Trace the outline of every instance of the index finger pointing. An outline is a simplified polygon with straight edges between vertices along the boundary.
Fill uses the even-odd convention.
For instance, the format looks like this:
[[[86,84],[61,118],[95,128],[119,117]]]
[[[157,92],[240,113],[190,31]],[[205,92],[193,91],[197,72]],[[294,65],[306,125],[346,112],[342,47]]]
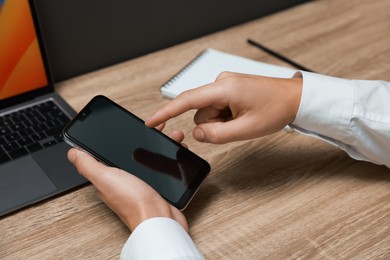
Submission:
[[[145,124],[150,127],[154,127],[188,111],[192,109],[199,109],[214,105],[225,105],[224,98],[224,92],[221,85],[217,82],[213,83],[183,92],[174,99],[167,104],[155,111],[150,118],[145,121]]]

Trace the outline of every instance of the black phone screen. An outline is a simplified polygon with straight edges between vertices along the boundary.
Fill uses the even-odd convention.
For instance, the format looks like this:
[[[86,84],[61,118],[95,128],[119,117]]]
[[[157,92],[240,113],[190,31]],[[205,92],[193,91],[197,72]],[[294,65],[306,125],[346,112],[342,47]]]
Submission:
[[[85,150],[107,165],[120,168],[133,174],[143,180],[151,186],[171,204],[180,209],[184,208],[190,200],[210,170],[209,164],[204,160],[189,150],[155,129],[146,127],[144,121],[129,112],[104,96],[96,96],[89,102],[64,130],[64,137],[72,144]]]

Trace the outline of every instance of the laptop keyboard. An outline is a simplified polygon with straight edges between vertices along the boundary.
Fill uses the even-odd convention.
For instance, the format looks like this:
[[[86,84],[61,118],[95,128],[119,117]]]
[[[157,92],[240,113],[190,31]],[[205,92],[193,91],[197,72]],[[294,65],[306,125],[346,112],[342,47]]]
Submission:
[[[0,164],[4,163],[11,160],[34,152],[58,143],[63,142],[62,131],[63,127],[70,121],[69,117],[52,101],[50,100],[45,102],[0,116]]]

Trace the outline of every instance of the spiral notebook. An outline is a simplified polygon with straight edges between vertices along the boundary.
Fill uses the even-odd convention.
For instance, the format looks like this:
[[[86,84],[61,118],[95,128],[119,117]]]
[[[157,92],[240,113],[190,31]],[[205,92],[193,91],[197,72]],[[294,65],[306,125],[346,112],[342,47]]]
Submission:
[[[221,72],[226,71],[258,75],[273,77],[288,78],[292,77],[296,70],[289,68],[265,63],[253,60],[213,49],[206,49],[196,57],[187,65],[175,75],[166,83],[160,89],[163,95],[170,98],[174,98],[179,94],[184,91],[214,82],[216,78]]]

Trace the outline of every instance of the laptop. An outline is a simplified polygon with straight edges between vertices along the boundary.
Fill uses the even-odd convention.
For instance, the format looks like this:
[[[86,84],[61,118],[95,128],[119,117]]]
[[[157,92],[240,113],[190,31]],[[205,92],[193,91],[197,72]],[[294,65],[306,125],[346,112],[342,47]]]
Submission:
[[[68,162],[66,154],[70,147],[63,142],[61,130],[76,113],[59,95],[54,92],[54,85],[45,54],[33,2],[26,0],[17,1],[13,0],[0,0],[0,142],[0,217],[32,204],[38,202],[86,183],[88,181],[80,176],[72,164]]]

